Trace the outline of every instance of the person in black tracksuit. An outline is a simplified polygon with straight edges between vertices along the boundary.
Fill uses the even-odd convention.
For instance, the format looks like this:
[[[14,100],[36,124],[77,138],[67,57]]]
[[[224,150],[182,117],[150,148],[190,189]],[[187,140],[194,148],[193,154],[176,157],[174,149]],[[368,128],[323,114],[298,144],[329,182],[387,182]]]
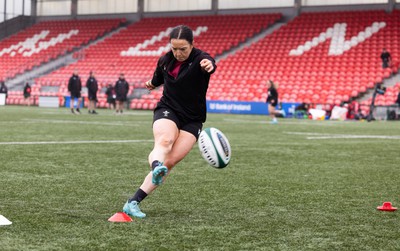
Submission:
[[[117,115],[118,113],[122,114],[123,112],[124,103],[125,103],[127,99],[127,95],[129,91],[129,85],[127,81],[126,81],[123,73],[121,73],[119,78],[114,87],[116,95],[116,111]]]
[[[195,144],[202,129],[202,125],[206,120],[206,94],[211,74],[215,72],[216,68],[215,60],[207,53],[193,47],[193,32],[189,27],[181,25],[172,29],[170,36],[170,41],[171,51],[162,56],[158,61],[156,69],[151,80],[146,82],[146,86],[150,91],[162,85],[164,86],[163,94],[154,111],[153,122],[154,147],[148,158],[151,169],[140,187],[136,192],[125,204],[123,208],[124,212],[132,216],[142,218],[146,216],[140,209],[138,205],[147,195],[151,193],[162,183],[169,171],[187,155]]]
[[[68,90],[70,93],[70,105],[71,111],[74,115],[75,114],[74,109],[74,100],[77,99],[77,106],[76,111],[79,115],[80,114],[81,96],[81,92],[82,86],[81,79],[78,75],[77,71],[74,71],[73,75],[70,78],[68,84]]]
[[[115,109],[116,101],[116,95],[115,91],[114,86],[111,85],[113,84],[109,84],[107,88],[105,93],[107,97],[107,102],[109,105],[109,109]]]
[[[96,109],[97,95],[98,88],[98,84],[96,79],[94,76],[93,72],[90,72],[90,75],[86,83],[86,87],[88,88],[88,98],[89,102],[88,106],[89,114],[98,114],[95,109]]]
[[[400,108],[400,87],[399,85],[398,90],[397,98],[395,102]]]
[[[25,100],[26,105],[29,106],[30,106],[30,102],[31,92],[32,91],[31,87],[28,82],[27,82],[24,87],[23,91],[23,95]]]
[[[387,48],[383,48],[382,52],[380,56],[382,61],[382,68],[387,68],[391,66],[391,54],[385,49]]]
[[[0,83],[0,93],[6,94],[5,95],[5,101],[7,100],[8,94],[8,89],[4,82],[2,80]]]
[[[272,124],[276,124],[277,123],[276,114],[276,107],[278,104],[278,94],[276,86],[274,82],[270,80],[268,80],[267,84],[268,90],[268,94],[266,102],[268,103],[268,111],[270,116],[272,120],[271,121]]]

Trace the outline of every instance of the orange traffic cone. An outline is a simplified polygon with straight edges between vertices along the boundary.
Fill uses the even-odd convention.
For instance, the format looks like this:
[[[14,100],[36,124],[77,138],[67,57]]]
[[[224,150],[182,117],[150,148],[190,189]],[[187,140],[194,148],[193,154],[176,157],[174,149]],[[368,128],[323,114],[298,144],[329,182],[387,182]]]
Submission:
[[[108,219],[108,221],[113,222],[132,222],[132,220],[126,213],[122,212],[118,212],[113,215],[113,216]]]

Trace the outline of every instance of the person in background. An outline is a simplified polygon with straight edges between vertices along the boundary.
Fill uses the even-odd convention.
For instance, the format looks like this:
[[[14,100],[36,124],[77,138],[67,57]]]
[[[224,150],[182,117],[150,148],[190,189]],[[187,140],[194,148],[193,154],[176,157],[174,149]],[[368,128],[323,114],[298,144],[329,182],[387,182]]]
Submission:
[[[116,100],[116,95],[114,87],[113,88],[112,84],[109,84],[107,88],[105,93],[107,97],[107,101],[109,109],[115,110]]]
[[[306,118],[308,116],[309,104],[304,102],[295,107],[295,111],[294,116],[297,118]]]
[[[278,104],[278,96],[277,87],[275,83],[271,80],[268,80],[266,84],[267,84],[268,92],[267,100],[266,101],[268,105],[268,110],[271,120],[271,122],[269,123],[276,124],[278,123],[276,116],[276,108]]]
[[[68,84],[68,90],[70,93],[70,103],[71,113],[75,114],[74,109],[74,100],[78,98],[76,111],[79,115],[80,114],[81,96],[81,92],[82,86],[80,77],[78,76],[78,72],[75,70],[73,74],[70,78]]]
[[[25,86],[24,85],[23,94],[25,100],[25,104],[28,106],[32,105],[31,104],[31,95],[32,89],[28,82],[27,82]]]
[[[347,119],[356,119],[359,113],[360,107],[359,103],[355,100],[354,100],[349,103],[347,109],[348,107]]]
[[[8,94],[8,89],[4,82],[5,81],[1,81],[0,86],[0,93],[6,94],[5,95],[5,101],[7,100]]]
[[[88,100],[89,98],[88,110],[89,114],[98,114],[95,109],[96,109],[97,95],[98,88],[98,84],[96,79],[94,76],[93,72],[91,70],[90,75],[86,83],[86,87],[88,88]]]
[[[125,103],[127,99],[127,95],[129,90],[129,85],[127,81],[126,81],[123,73],[121,73],[118,80],[115,85],[116,101],[116,114],[121,114],[123,113],[124,103]]]
[[[198,49],[193,46],[193,31],[187,26],[181,25],[172,29],[169,36],[169,41],[171,50],[159,58],[152,80],[146,82],[147,89],[152,90],[164,84],[163,94],[154,111],[153,124],[154,146],[148,157],[149,165],[151,169],[145,178],[142,184],[133,196],[127,201],[123,207],[123,211],[129,215],[143,219],[146,215],[139,209],[139,204],[158,187],[162,184],[164,180],[174,166],[182,160],[191,151],[199,136],[206,118],[206,95],[211,74],[215,72],[216,68],[215,61],[209,54]]]
[[[398,88],[398,93],[397,98],[395,102],[400,108],[400,85]]]
[[[382,52],[380,56],[382,61],[382,68],[387,68],[391,66],[391,61],[392,61],[390,53],[385,49],[387,48],[383,48]]]

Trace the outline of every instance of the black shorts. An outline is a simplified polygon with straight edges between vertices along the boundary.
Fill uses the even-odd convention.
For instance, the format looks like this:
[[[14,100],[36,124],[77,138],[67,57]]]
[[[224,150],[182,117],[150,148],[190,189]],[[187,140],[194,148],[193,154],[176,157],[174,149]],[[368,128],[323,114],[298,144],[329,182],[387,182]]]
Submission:
[[[107,101],[107,103],[111,104],[115,104],[116,102],[117,101],[113,98],[108,98]]]
[[[173,121],[177,126],[179,130],[182,130],[190,133],[195,136],[196,140],[197,140],[199,136],[203,126],[202,122],[194,121],[190,121],[181,116],[171,109],[164,106],[157,106],[157,107],[154,111],[153,124],[156,120],[163,119],[168,119]]]
[[[125,96],[118,96],[117,94],[116,99],[116,100],[122,102],[126,102],[127,101],[127,97]]]
[[[81,93],[79,92],[75,93],[71,93],[71,99],[77,98],[81,98]]]
[[[277,100],[273,101],[275,102],[270,102],[270,101],[267,103],[274,107],[276,107],[278,104]]]
[[[94,101],[92,100],[97,101],[97,94],[90,94],[89,92],[88,99],[92,101]]]

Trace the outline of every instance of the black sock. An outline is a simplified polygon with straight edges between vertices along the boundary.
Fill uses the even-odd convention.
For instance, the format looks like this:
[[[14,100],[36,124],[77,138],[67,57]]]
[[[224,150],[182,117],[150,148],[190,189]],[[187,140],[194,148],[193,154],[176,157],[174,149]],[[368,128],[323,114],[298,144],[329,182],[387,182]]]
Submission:
[[[153,171],[157,166],[160,166],[164,163],[157,161],[159,160],[156,160],[152,162],[151,167]]]
[[[136,192],[133,197],[128,200],[129,203],[133,201],[137,201],[135,202],[139,203],[146,198],[148,194],[141,189],[139,188]]]

